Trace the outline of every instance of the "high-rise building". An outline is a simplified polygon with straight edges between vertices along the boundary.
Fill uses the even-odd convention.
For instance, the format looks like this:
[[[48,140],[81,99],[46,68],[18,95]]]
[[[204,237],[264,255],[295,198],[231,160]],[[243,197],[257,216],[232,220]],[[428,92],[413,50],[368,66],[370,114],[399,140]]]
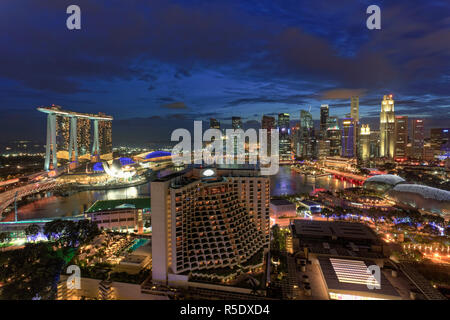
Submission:
[[[187,282],[189,273],[212,275],[217,269],[222,272],[231,271],[238,266],[249,265],[253,258],[260,256],[269,246],[269,222],[270,181],[268,177],[261,176],[258,170],[219,167],[217,168],[192,168],[151,182],[152,224],[152,280],[160,283]]]
[[[394,157],[395,143],[395,125],[394,104],[393,95],[384,95],[381,105],[380,120],[380,157],[384,157],[392,159]]]
[[[263,115],[261,123],[262,129],[266,129],[267,131],[267,154],[270,155],[271,155],[271,130],[276,128],[275,118],[270,116]]]
[[[325,104],[320,106],[320,130],[319,139],[325,139],[326,132],[327,128],[329,113],[329,106]]]
[[[99,146],[101,159],[107,160],[111,160],[112,158],[112,121],[99,121],[98,124]]]
[[[292,159],[291,147],[290,134],[291,129],[290,128],[290,115],[287,113],[279,113],[278,116],[279,143],[279,155],[280,161],[288,161]]]
[[[210,119],[210,128],[213,129],[220,129],[220,123],[217,119],[211,118]]]
[[[69,148],[70,130],[70,118],[58,115],[56,118],[56,139],[58,155],[58,158],[64,158],[68,159],[67,156],[61,156],[62,152],[68,152]]]
[[[430,130],[430,147],[432,148],[433,152],[435,158],[440,155],[446,152],[448,148],[450,133],[450,128],[433,128],[431,129]]]
[[[396,116],[395,119],[395,155],[394,153],[395,160],[401,161],[406,160],[407,156],[408,133],[408,116]]]
[[[380,156],[379,151],[380,153],[380,131],[375,131],[371,130],[370,135],[370,157],[373,158],[379,158]]]
[[[78,146],[79,150],[78,154],[82,156],[85,155],[89,155],[90,153],[91,141],[91,121],[87,118],[78,118],[77,121],[77,132]]]
[[[335,116],[331,116],[328,118],[327,125],[327,130],[326,137],[330,142],[330,151],[329,155],[332,156],[337,156],[341,155],[341,133],[338,121],[338,118]]]
[[[314,130],[312,116],[310,112],[301,109],[300,114],[300,127],[299,131],[300,151],[300,156],[306,159],[312,159],[314,155],[314,145],[313,147],[314,139]]]
[[[414,159],[422,160],[424,155],[424,123],[423,119],[414,119],[413,121],[412,132],[412,144],[411,157]]]
[[[352,96],[351,99],[351,112],[350,117],[353,119],[357,122],[359,122],[359,97],[357,96]]]
[[[342,151],[341,156],[351,158],[356,157],[356,123],[354,119],[350,118],[346,118],[342,120],[341,131],[341,141]]]
[[[360,137],[359,151],[359,156],[360,160],[363,165],[368,165],[370,158],[370,128],[368,124],[364,124],[361,126]]]

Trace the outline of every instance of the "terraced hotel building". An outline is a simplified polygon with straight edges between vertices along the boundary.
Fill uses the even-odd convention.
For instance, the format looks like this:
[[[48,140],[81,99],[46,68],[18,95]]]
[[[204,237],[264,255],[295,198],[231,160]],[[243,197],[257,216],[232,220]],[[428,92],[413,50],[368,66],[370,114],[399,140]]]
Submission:
[[[237,265],[250,267],[256,256],[260,256],[269,245],[269,214],[270,186],[269,177],[259,176],[259,170],[229,168],[195,168],[152,182],[151,187],[152,215],[152,257],[153,261],[152,272],[153,281],[164,283],[171,283],[188,280],[188,276],[191,272],[212,274],[216,271],[232,270]]]

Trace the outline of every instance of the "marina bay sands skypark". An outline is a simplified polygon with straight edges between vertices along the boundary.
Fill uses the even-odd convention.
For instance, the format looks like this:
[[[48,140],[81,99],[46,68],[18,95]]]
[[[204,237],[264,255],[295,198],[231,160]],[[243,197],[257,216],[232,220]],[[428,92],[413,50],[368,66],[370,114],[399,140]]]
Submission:
[[[57,168],[58,159],[64,159],[73,162],[78,162],[80,156],[85,159],[99,161],[97,160],[112,158],[112,123],[113,117],[102,113],[94,114],[82,113],[65,110],[55,104],[49,107],[38,107],[37,110],[47,114],[47,131],[45,161],[44,167],[47,171],[52,170]],[[91,128],[91,120],[93,123],[93,131]],[[91,140],[91,131],[93,137]]]

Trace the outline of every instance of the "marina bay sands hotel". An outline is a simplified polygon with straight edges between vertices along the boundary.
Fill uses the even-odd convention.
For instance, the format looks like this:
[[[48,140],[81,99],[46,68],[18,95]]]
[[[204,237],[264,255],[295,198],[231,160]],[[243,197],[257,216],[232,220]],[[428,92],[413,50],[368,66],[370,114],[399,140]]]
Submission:
[[[65,160],[78,163],[79,160],[92,161],[108,160],[112,159],[112,123],[113,117],[102,113],[94,114],[81,113],[64,110],[59,106],[53,105],[49,107],[38,107],[37,110],[47,114],[47,131],[45,161],[45,170],[49,171],[57,168],[59,159]],[[93,124],[91,128],[91,119]]]

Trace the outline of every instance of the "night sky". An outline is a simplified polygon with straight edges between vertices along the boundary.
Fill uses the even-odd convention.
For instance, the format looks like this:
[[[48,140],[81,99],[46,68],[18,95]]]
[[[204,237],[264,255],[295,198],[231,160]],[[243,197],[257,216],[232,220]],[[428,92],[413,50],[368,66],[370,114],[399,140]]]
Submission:
[[[137,144],[153,141],[169,140],[171,129],[192,127],[192,120],[206,120],[212,116],[225,124],[230,122],[231,116],[241,116],[248,126],[257,126],[263,114],[291,113],[292,119],[299,119],[299,110],[311,108],[314,117],[318,120],[320,104],[330,104],[330,115],[343,116],[350,111],[350,95],[360,95],[360,110],[362,122],[377,123],[382,95],[392,93],[396,102],[396,114],[426,118],[427,127],[448,126],[450,117],[450,2],[428,0],[384,1],[310,0],[306,1],[244,0],[173,1],[93,0],[0,0],[0,113],[0,142],[15,139],[45,140],[45,115],[36,111],[37,106],[56,104],[75,111],[96,113],[100,111],[113,115],[113,141],[115,145],[126,143]],[[81,30],[71,31],[66,28],[66,7],[74,3],[81,7]],[[366,25],[366,9],[371,3],[381,7],[381,30],[367,30]]]

